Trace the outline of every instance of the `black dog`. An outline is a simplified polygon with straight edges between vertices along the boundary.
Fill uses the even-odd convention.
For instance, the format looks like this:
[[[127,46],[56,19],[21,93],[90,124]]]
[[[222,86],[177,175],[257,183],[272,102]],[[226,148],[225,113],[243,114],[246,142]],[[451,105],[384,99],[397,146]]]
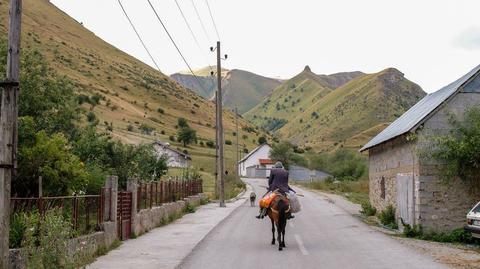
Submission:
[[[251,208],[252,207],[254,207],[255,206],[256,194],[255,192],[251,192],[250,197]]]

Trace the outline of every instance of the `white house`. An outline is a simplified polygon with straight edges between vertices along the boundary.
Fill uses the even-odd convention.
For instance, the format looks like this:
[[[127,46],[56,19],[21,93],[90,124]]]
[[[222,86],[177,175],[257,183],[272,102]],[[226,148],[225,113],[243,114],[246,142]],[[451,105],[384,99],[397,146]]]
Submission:
[[[271,164],[265,160],[269,160],[270,153],[271,149],[271,146],[267,144],[263,144],[253,150],[239,161],[239,174],[243,177],[251,176],[252,177],[258,177],[250,172],[254,170],[256,171],[261,170],[265,171],[265,176],[269,176],[270,172],[269,168]],[[249,172],[246,171],[251,171]]]
[[[164,155],[168,156],[167,166],[170,167],[187,168],[189,165],[189,160],[191,160],[191,156],[171,147],[169,143],[165,143],[160,141],[157,141],[153,143],[156,152],[159,157]]]

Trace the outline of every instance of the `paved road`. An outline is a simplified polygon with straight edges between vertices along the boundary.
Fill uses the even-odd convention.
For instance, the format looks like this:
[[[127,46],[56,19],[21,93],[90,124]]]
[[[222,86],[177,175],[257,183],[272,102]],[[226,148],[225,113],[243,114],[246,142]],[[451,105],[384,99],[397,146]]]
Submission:
[[[301,199],[303,211],[297,214],[295,219],[288,223],[286,233],[286,242],[287,248],[279,253],[277,246],[270,245],[271,238],[270,223],[269,219],[259,220],[253,217],[258,213],[258,208],[251,208],[247,202],[240,207],[210,233],[193,251],[179,267],[184,268],[293,268],[406,268],[410,269],[448,268],[437,263],[430,258],[414,252],[413,250],[400,244],[388,236],[374,230],[333,203],[329,199],[310,192],[301,191],[306,195]],[[266,184],[266,180],[260,179],[249,179],[248,182],[254,187],[258,198],[264,190],[261,186]]]

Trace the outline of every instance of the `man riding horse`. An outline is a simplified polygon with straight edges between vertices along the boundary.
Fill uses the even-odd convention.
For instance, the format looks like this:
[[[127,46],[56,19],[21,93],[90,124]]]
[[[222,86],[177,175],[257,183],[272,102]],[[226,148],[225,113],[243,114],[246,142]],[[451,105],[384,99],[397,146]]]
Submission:
[[[277,162],[274,167],[271,171],[268,183],[269,185],[267,194],[269,193],[276,192],[285,197],[289,191],[295,192],[288,184],[289,178],[289,174],[287,170],[285,170],[283,165],[281,162]],[[267,213],[268,207],[260,207],[260,214],[256,218],[260,219],[265,217]],[[288,219],[295,218],[290,212],[288,215]]]

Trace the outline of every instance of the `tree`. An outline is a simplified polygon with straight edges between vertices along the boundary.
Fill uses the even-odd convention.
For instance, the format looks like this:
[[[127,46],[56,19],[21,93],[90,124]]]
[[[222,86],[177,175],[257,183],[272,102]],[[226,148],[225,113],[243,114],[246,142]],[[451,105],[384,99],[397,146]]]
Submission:
[[[261,145],[266,144],[267,143],[267,139],[263,136],[262,136],[258,138],[258,144]]]
[[[422,152],[422,158],[428,157],[432,157],[439,161],[442,165],[441,170],[442,177],[447,181],[451,180],[456,177],[466,181],[474,181],[478,182],[479,178],[480,166],[479,162],[480,158],[480,106],[476,106],[466,110],[463,121],[457,118],[452,116],[450,123],[452,127],[450,134],[439,136],[434,136],[433,139],[435,146],[432,152]]]
[[[177,141],[179,142],[183,142],[184,147],[186,147],[190,144],[197,141],[197,137],[196,132],[195,130],[189,127],[184,127],[186,128],[181,128],[178,132],[178,137]]]
[[[284,141],[284,142],[279,143],[272,146],[272,148],[270,152],[270,158],[276,161],[278,161],[282,162],[284,166],[288,168],[289,165],[294,157],[293,145],[289,142],[288,141]]]
[[[189,127],[187,120],[184,118],[178,118],[178,122],[177,124],[179,128],[185,128]]]
[[[76,156],[71,151],[71,147],[66,138],[63,134],[55,134],[51,137],[44,131],[40,131],[35,135],[35,139],[31,145],[21,147],[19,153],[19,171],[18,176],[13,183],[13,188],[16,193],[24,195],[33,194],[34,190],[38,189],[37,180],[39,176],[43,177],[45,195],[71,195],[85,190],[88,183],[89,175],[85,169],[84,163]]]
[[[139,171],[138,171],[140,179],[147,181],[156,181],[160,180],[162,176],[166,174],[168,168],[167,166],[168,156],[158,156],[155,151],[153,145],[149,144],[145,145],[141,145],[137,148],[136,153],[136,160],[139,165]]]

